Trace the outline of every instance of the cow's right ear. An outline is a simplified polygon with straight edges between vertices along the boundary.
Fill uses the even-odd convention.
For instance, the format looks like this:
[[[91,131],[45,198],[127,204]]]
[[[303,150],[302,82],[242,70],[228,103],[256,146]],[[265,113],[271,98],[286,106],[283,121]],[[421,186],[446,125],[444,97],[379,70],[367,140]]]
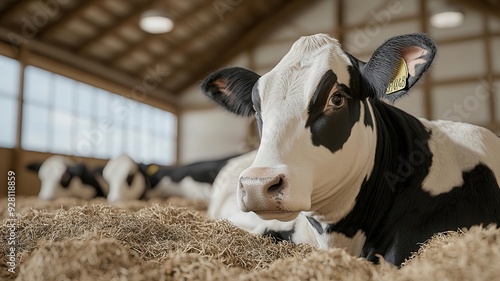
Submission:
[[[252,97],[252,91],[260,76],[254,72],[244,68],[238,67],[227,67],[212,73],[201,82],[200,87],[203,93],[208,97],[229,111],[238,115],[245,116],[252,116],[255,112],[253,108]]]
[[[42,163],[31,163],[27,165],[26,168],[31,171],[38,172],[40,169],[42,165]]]

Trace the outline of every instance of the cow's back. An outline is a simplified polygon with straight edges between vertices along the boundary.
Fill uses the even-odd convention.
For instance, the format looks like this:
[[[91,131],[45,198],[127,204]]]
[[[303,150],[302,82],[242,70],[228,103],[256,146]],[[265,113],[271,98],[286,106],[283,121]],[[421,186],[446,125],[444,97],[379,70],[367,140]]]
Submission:
[[[429,121],[421,118],[420,120],[431,134],[429,141],[429,148],[432,154],[432,163],[429,172],[422,185],[423,189],[432,195],[436,195],[451,191],[453,188],[462,186],[463,182],[463,173],[472,170],[480,164],[483,164],[491,170],[495,176],[497,187],[500,182],[500,138],[487,129],[474,125],[458,122],[440,120],[436,121]]]

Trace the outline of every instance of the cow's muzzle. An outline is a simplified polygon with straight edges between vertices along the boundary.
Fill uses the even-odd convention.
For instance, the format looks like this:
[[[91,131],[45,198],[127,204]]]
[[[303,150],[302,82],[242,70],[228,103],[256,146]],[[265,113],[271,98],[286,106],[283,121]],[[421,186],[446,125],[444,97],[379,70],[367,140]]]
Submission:
[[[250,168],[242,172],[240,176],[238,188],[238,198],[240,207],[244,212],[253,211],[261,217],[265,219],[272,219],[289,220],[295,218],[300,211],[295,208],[292,203],[291,196],[292,191],[289,182],[289,177],[285,168],[268,168],[260,167],[258,168]]]

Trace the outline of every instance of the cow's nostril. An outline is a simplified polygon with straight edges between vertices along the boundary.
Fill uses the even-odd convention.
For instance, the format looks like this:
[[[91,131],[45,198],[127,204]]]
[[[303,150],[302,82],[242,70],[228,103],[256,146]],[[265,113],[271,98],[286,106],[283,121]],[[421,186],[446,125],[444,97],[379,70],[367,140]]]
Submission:
[[[267,192],[268,194],[272,194],[277,192],[281,190],[284,186],[284,181],[283,176],[280,175],[280,176],[276,178],[277,182],[273,184],[268,187]]]

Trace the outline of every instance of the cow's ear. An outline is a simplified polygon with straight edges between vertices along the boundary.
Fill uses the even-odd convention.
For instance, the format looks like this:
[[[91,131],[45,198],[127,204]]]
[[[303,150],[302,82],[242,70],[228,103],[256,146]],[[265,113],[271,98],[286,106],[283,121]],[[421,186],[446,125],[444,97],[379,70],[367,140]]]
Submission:
[[[389,39],[376,50],[371,58],[364,67],[362,72],[367,81],[371,84],[376,93],[379,98],[385,98],[392,101],[406,94],[409,89],[416,83],[431,64],[436,53],[436,47],[434,42],[424,34],[415,33],[415,34],[400,35]]]
[[[42,163],[29,163],[26,167],[27,169],[31,171],[38,172],[40,169],[42,165]]]
[[[255,113],[252,102],[252,91],[254,86],[260,77],[259,75],[254,72],[244,68],[238,67],[230,67],[228,68],[224,68],[212,73],[201,82],[200,87],[203,93],[208,97],[229,111],[242,116],[251,116]]]

